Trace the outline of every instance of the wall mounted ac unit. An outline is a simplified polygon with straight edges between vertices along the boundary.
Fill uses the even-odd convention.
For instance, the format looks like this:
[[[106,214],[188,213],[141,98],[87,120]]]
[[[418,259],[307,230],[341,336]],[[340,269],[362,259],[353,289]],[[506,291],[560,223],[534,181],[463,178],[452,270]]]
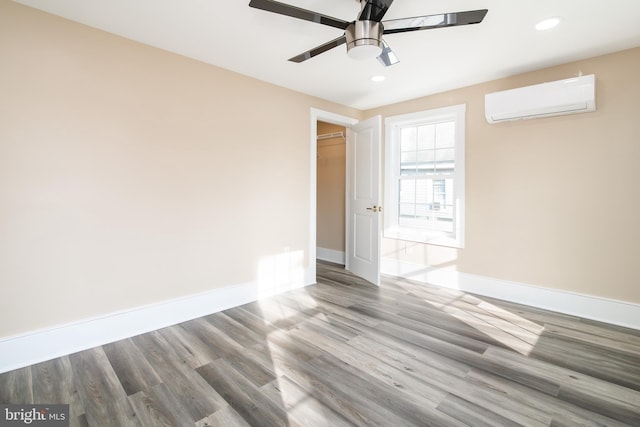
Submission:
[[[507,121],[589,112],[596,111],[595,98],[595,75],[588,75],[579,77],[487,94],[485,96],[485,112],[486,120],[490,123],[496,123]]]

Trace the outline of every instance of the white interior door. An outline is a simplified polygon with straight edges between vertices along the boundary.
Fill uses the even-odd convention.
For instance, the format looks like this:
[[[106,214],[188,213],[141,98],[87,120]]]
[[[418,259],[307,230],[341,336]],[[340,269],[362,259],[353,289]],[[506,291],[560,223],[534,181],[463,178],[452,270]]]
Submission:
[[[348,170],[347,183],[348,212],[346,249],[347,253],[346,267],[355,274],[374,284],[379,286],[380,276],[380,231],[381,217],[380,196],[380,170],[381,116],[377,116],[354,125],[349,133],[350,138],[347,153]]]

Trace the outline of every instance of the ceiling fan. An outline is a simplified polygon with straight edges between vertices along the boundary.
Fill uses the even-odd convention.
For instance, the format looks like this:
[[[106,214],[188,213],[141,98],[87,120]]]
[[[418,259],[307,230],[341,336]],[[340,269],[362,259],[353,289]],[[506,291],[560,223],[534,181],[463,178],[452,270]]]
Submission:
[[[272,0],[250,0],[249,6],[258,9],[330,26],[344,30],[344,35],[293,57],[288,60],[299,63],[346,43],[348,56],[357,59],[367,59],[375,57],[385,66],[395,65],[399,60],[390,47],[382,38],[383,35],[464,25],[475,24],[482,22],[488,10],[486,9],[422,16],[400,19],[381,21],[394,0],[358,0],[361,4],[361,10],[356,20],[349,22],[322,14]]]

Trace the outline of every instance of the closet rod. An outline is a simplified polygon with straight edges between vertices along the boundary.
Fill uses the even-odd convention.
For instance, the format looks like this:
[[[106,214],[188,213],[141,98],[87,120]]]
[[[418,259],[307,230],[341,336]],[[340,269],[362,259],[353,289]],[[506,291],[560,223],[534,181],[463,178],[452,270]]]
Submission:
[[[317,135],[317,140],[323,140],[336,138],[340,138],[345,139],[344,132],[332,132],[334,133],[330,133]]]

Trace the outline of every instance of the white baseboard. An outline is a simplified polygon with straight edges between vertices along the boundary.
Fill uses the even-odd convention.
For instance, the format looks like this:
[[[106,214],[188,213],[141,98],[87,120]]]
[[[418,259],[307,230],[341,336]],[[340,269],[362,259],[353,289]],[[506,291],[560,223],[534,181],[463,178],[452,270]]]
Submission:
[[[20,368],[173,325],[281,293],[313,283],[310,272],[305,271],[305,282],[296,285],[265,288],[254,282],[230,286],[191,296],[60,326],[0,339],[0,374]],[[440,286],[528,305],[541,308],[636,329],[640,329],[640,305],[597,297],[549,289],[450,270],[432,268],[383,257],[381,261],[381,273]],[[318,259],[344,264],[335,254],[321,259],[318,247]]]
[[[311,282],[265,287],[256,282],[235,285],[177,299],[95,318],[0,339],[0,373],[2,373],[127,338],[211,314],[314,283],[315,276]],[[305,278],[312,276],[306,273]]]
[[[483,276],[409,263],[389,258],[382,258],[381,263],[381,273],[409,279],[442,287],[454,289],[540,308],[589,319],[595,320],[640,330],[640,305],[627,302],[580,294],[545,288]]]
[[[338,264],[344,265],[346,257],[345,256],[345,252],[325,248],[317,247],[316,250],[316,258],[320,260],[331,262]]]

